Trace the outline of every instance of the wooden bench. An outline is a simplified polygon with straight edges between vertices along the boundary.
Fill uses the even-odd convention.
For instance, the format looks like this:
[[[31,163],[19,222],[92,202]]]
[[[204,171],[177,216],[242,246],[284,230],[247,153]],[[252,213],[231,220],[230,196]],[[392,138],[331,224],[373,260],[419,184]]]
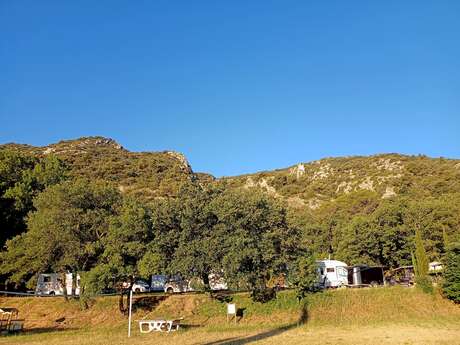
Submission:
[[[143,333],[149,333],[153,331],[167,332],[176,331],[179,329],[180,323],[183,318],[170,320],[164,319],[142,320],[138,320],[139,324],[140,332]]]

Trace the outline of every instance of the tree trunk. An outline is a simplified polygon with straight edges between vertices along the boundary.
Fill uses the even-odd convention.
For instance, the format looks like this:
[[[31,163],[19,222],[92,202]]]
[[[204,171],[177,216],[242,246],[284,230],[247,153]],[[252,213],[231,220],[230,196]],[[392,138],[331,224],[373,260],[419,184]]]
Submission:
[[[204,287],[204,289],[206,292],[211,291],[209,279],[209,275],[207,273],[203,273],[201,278],[202,278],[203,283]]]
[[[77,278],[77,274],[74,272],[72,272],[72,284],[71,295],[74,296],[76,295],[76,288]]]
[[[65,272],[60,274],[61,278],[59,283],[63,288],[63,294],[65,301],[68,301],[67,289],[66,274]]]
[[[123,297],[124,291],[125,290],[121,289],[119,299],[119,309],[120,313],[125,314],[126,312],[126,310],[124,306],[124,299]]]

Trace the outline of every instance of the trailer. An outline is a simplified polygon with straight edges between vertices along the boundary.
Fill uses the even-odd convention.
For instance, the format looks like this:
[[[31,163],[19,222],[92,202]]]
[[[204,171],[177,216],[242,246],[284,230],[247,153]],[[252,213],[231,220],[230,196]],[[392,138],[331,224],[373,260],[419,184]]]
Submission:
[[[381,285],[385,285],[384,267],[380,266],[355,265],[347,267],[348,275],[348,287],[366,287],[371,286],[373,287]]]
[[[335,288],[348,285],[348,272],[347,267],[349,266],[345,263],[337,260],[332,260],[328,259],[326,260],[320,260],[316,262],[317,266],[318,282],[319,288]]]
[[[73,273],[58,274],[60,273],[43,273],[38,276],[37,284],[35,292],[36,295],[64,295],[64,287],[65,285],[67,295],[70,296],[72,295],[73,281]],[[75,291],[75,295],[80,295],[80,276],[78,273],[76,277]]]

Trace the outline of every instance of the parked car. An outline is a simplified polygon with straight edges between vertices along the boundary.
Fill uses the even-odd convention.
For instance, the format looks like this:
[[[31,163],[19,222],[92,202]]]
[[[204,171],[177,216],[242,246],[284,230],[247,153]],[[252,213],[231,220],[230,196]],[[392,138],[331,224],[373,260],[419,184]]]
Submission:
[[[169,278],[165,275],[152,275],[151,278],[150,291],[155,292],[164,292],[165,290],[164,291],[165,284],[168,279]]]
[[[178,275],[171,276],[163,275],[152,275],[151,282],[150,291],[163,291],[167,293],[178,293],[195,291],[196,286],[193,282],[200,284],[194,279],[193,281],[184,279]],[[211,289],[215,291],[220,290],[226,290],[227,286],[226,282],[220,276],[213,274],[209,274],[209,280]]]
[[[148,283],[142,280],[137,280],[133,283],[132,288],[133,292],[137,293],[141,293],[150,292],[150,287]],[[123,289],[128,289],[130,283],[128,282],[123,282],[122,285]]]
[[[190,292],[195,290],[191,287],[190,281],[188,281],[183,279],[179,276],[171,276],[166,281],[164,285],[164,292],[169,293],[175,293]]]

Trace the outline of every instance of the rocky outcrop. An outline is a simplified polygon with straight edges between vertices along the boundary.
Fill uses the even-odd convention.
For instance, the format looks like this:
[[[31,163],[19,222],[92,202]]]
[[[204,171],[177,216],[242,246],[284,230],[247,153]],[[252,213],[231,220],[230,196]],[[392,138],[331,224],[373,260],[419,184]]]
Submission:
[[[185,156],[181,153],[174,151],[165,151],[165,153],[178,160],[180,163],[183,170],[189,173],[193,173],[191,166]]]

